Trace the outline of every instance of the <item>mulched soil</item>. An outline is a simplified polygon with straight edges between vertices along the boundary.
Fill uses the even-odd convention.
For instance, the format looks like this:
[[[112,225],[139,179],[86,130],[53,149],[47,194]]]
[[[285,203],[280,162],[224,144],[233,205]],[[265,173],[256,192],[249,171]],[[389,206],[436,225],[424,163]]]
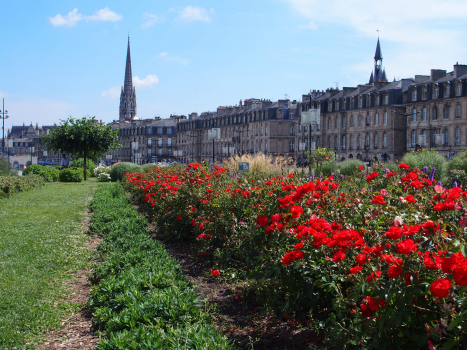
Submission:
[[[84,305],[87,301],[89,297],[89,293],[91,289],[91,285],[87,277],[92,271],[92,269],[86,269],[75,274],[67,287],[72,292],[66,301],[83,305],[78,312],[73,314],[62,322],[63,328],[45,333],[46,340],[35,348],[38,349],[63,349],[78,350],[91,349],[99,342],[100,338],[90,331],[91,327],[91,321],[92,315],[84,310]],[[102,240],[100,237],[93,237],[86,244],[88,249],[95,249]]]
[[[203,304],[207,302],[216,311],[211,313],[219,330],[223,333],[235,344],[238,349],[273,350],[316,349],[322,341],[322,337],[293,319],[281,321],[259,306],[252,306],[252,302],[246,303],[242,301],[241,290],[238,286],[233,286],[212,277],[207,272],[207,268],[199,258],[194,246],[189,242],[170,242],[162,241],[168,251],[181,265],[188,279],[194,286]]]

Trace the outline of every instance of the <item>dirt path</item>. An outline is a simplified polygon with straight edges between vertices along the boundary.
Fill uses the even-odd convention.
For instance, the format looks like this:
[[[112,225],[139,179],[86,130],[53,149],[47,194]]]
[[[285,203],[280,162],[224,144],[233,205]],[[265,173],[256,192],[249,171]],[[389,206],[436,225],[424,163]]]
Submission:
[[[51,331],[45,334],[46,340],[41,344],[35,347],[37,349],[63,349],[78,350],[91,349],[99,342],[100,338],[91,332],[91,315],[85,311],[83,306],[75,313],[62,322],[63,328]],[[92,271],[92,269],[86,269],[75,274],[67,286],[71,293],[69,298],[65,301],[83,305],[88,301],[91,285],[87,277]],[[86,244],[87,248],[94,250],[103,239],[99,237],[92,237]],[[87,226],[87,221],[84,225]]]

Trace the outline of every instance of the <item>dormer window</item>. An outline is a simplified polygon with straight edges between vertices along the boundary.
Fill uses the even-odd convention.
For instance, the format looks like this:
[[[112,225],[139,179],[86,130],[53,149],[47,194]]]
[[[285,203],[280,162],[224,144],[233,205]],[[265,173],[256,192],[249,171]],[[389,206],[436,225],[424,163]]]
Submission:
[[[339,111],[339,101],[336,101],[336,111]]]
[[[362,96],[360,96],[358,102],[358,108],[362,108],[363,104],[363,100]]]
[[[433,88],[433,99],[435,99],[439,98],[439,88],[436,84]]]
[[[366,102],[366,106],[367,108],[371,107],[371,95],[367,95]]]
[[[445,96],[447,99],[450,95],[450,86],[451,85],[447,84],[445,86]]]
[[[425,85],[422,89],[422,99],[425,100],[427,99],[427,88]]]
[[[329,101],[328,104],[328,111],[331,112],[332,112],[332,101]]]
[[[375,98],[375,105],[378,106],[380,105],[380,96],[378,93]]]
[[[459,81],[456,87],[456,96],[461,96],[462,88],[462,86],[460,82]]]
[[[416,101],[417,99],[417,89],[418,88],[414,87],[412,93],[412,101]]]
[[[386,93],[384,96],[384,104],[387,105],[389,104],[389,94]]]

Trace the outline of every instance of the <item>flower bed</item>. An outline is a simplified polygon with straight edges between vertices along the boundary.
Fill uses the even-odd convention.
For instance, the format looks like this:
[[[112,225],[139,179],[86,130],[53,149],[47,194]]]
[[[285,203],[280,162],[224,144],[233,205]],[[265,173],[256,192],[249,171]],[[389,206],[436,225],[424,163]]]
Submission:
[[[94,213],[90,226],[90,231],[104,236],[104,240],[98,247],[100,258],[105,259],[94,271],[90,278],[94,285],[87,306],[93,313],[93,327],[97,330],[105,331],[107,337],[98,344],[97,349],[232,349],[227,340],[211,326],[208,315],[200,310],[199,302],[195,292],[185,278],[179,265],[167,254],[162,245],[152,239],[147,233],[148,222],[136,212],[119,184],[113,184],[99,188],[90,206]]]
[[[0,176],[0,198],[10,197],[11,196],[18,192],[26,191],[35,189],[44,186],[44,178],[39,175],[29,175],[27,176]]]
[[[227,173],[221,168],[191,164],[184,169],[153,169],[143,174],[126,174],[125,185],[141,203],[141,208],[153,216],[158,228],[175,239],[195,239],[199,240],[200,254],[211,262],[221,275],[242,274],[247,278],[259,281],[278,315],[311,316],[316,325],[324,329],[327,342],[337,347],[351,344],[367,348],[417,348],[443,344],[443,350],[465,345],[467,320],[466,301],[467,269],[465,229],[467,222],[465,214],[467,192],[458,187],[445,189],[430,175],[401,163],[398,173],[377,166],[352,178],[305,179],[298,174],[291,174],[286,177],[267,178],[257,174],[239,176]]]

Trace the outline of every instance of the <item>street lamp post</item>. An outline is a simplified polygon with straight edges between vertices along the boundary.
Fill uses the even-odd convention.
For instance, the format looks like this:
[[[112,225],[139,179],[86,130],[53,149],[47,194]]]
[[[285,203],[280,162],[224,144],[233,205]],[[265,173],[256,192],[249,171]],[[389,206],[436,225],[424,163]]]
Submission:
[[[4,123],[5,119],[8,119],[9,117],[8,115],[4,115],[8,113],[9,112],[4,109],[4,97],[3,99],[3,108],[1,112],[2,124],[2,156],[4,156],[5,141],[4,134]]]

